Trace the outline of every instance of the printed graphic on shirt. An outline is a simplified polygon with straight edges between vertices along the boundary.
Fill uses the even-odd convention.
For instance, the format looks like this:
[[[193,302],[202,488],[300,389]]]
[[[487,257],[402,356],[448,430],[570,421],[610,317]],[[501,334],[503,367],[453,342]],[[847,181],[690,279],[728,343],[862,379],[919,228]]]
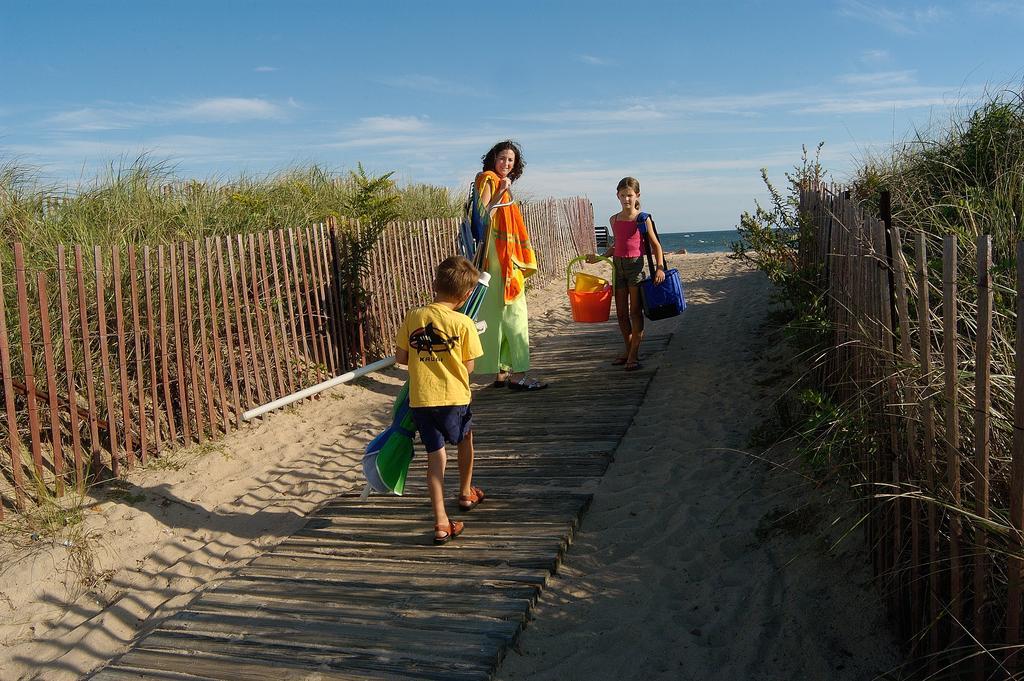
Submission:
[[[440,353],[450,353],[458,344],[460,339],[459,335],[448,336],[434,326],[433,322],[429,322],[425,327],[421,327],[411,332],[409,339],[409,347],[416,351],[421,361],[443,361],[435,354]]]

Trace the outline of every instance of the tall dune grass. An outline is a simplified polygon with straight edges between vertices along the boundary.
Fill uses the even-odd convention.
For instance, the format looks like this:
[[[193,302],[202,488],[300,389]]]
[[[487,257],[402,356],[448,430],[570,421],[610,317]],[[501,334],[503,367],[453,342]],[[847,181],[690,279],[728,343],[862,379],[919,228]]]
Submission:
[[[1007,652],[998,650],[1004,635],[1008,556],[1020,552],[1009,517],[1016,303],[1015,245],[1024,235],[1024,88],[993,92],[975,106],[954,111],[944,125],[918,131],[883,154],[865,158],[847,186],[863,210],[878,217],[880,192],[890,192],[893,224],[901,230],[906,261],[914,263],[913,235],[923,232],[928,249],[928,289],[920,291],[912,284],[910,333],[916,359],[909,363],[892,356],[892,347],[868,348],[890,368],[878,381],[892,381],[902,399],[893,404],[879,396],[879,383],[836,386],[825,373],[835,329],[819,326],[816,334],[797,333],[803,353],[820,361],[808,370],[801,390],[794,390],[794,400],[803,403],[804,416],[793,429],[807,458],[840,479],[877,503],[902,499],[933,507],[943,519],[939,529],[947,539],[949,518],[961,521],[966,562],[974,562],[974,533],[981,528],[989,538],[985,550],[987,600],[984,614],[988,651],[970,644],[974,623],[949,623],[947,615],[923,623],[922,631],[941,626],[952,645],[938,666],[957,676],[965,658],[981,655],[992,671]],[[816,272],[799,255],[800,242],[817,228],[798,209],[799,188],[821,180],[810,176],[806,159],[788,179],[790,192],[786,197],[774,190],[775,206],[743,217],[737,254],[752,248],[749,258],[786,290],[794,327],[829,319],[822,312],[830,303]],[[990,519],[976,516],[974,451],[975,399],[974,386],[978,299],[975,243],[983,233],[993,237],[992,285],[994,297],[991,373]],[[962,461],[962,499],[956,502],[947,481],[942,356],[942,239],[950,234],[958,237],[957,366],[955,370],[960,440],[954,444]],[[884,489],[858,476],[866,459],[888,448],[888,418],[900,419],[902,445],[915,426],[920,436],[919,414],[911,401],[922,387],[934,400],[937,439],[933,467],[898,451],[903,480]],[[948,557],[940,555],[938,564],[928,566],[940,574],[941,599],[950,600]],[[930,329],[920,327],[913,312],[917,295],[926,296],[931,315]],[[932,344],[932,371],[924,373],[916,353],[923,338]],[[884,574],[880,583],[893,590],[910,575]],[[916,652],[925,650],[928,633],[913,642]],[[963,596],[970,603],[970,586]]]
[[[18,240],[25,244],[27,262],[48,267],[58,244],[106,245],[157,244],[228,234],[258,232],[274,228],[302,227],[334,217],[343,223],[347,217],[372,222],[457,216],[462,198],[451,195],[447,188],[421,184],[398,187],[388,175],[369,177],[362,169],[339,175],[316,165],[288,169],[268,176],[242,176],[229,180],[182,180],[169,163],[143,156],[128,164],[114,165],[91,181],[67,191],[42,182],[34,167],[0,159],[0,236],[6,245]],[[390,210],[384,215],[367,214],[359,195],[360,180],[377,181],[376,198],[385,200]],[[10,249],[0,249],[8,261]]]

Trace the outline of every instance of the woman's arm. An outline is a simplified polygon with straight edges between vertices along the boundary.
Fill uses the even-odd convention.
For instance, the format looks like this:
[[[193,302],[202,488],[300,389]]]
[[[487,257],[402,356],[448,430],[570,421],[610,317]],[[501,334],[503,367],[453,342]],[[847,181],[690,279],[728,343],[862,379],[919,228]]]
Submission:
[[[647,236],[650,243],[656,265],[656,270],[653,276],[654,283],[659,284],[663,282],[665,277],[663,264],[664,260],[664,256],[662,247],[653,227],[652,220],[648,217],[646,222],[647,224]]]
[[[395,359],[396,363],[402,365],[408,365],[409,355],[408,350],[401,348],[396,349]]]
[[[497,185],[497,191],[492,190],[492,184],[489,180],[484,182],[480,192],[481,200],[491,214],[495,209],[495,205],[500,202],[500,199],[504,192],[509,189],[511,183],[507,178],[503,178]]]

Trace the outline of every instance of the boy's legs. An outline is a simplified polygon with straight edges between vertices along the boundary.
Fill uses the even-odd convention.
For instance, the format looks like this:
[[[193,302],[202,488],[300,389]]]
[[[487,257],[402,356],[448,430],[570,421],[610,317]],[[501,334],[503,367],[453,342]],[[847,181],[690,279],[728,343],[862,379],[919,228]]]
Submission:
[[[435,518],[435,527],[434,540],[439,543],[461,533],[464,524],[460,522],[451,522],[445,509],[444,496],[444,476],[446,465],[446,455],[445,440],[454,441],[461,436],[463,431],[454,429],[468,427],[471,422],[471,413],[468,408],[448,407],[443,408],[427,407],[412,409],[413,420],[428,454],[427,484],[433,514]]]
[[[435,538],[443,538],[448,531],[450,523],[444,504],[444,476],[446,465],[446,449],[442,448],[428,453],[428,468],[427,475],[428,489],[436,526],[441,526],[440,530],[435,529]]]
[[[474,458],[473,437],[471,429],[458,445],[459,489],[460,496],[467,497],[471,495],[472,489],[472,479]]]

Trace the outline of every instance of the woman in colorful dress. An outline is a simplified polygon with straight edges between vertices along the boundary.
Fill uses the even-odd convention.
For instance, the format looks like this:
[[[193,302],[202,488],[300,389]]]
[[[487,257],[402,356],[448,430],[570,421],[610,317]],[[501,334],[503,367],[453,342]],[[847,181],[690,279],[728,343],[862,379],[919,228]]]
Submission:
[[[519,391],[533,391],[546,388],[547,384],[526,376],[530,366],[528,319],[525,290],[525,279],[537,271],[537,262],[519,207],[511,197],[510,187],[522,174],[525,164],[519,146],[509,139],[494,145],[483,157],[483,170],[475,178],[477,193],[490,218],[483,250],[482,269],[491,274],[491,282],[477,318],[487,322],[487,330],[481,337],[484,353],[476,362],[476,372],[495,374],[494,386]]]

